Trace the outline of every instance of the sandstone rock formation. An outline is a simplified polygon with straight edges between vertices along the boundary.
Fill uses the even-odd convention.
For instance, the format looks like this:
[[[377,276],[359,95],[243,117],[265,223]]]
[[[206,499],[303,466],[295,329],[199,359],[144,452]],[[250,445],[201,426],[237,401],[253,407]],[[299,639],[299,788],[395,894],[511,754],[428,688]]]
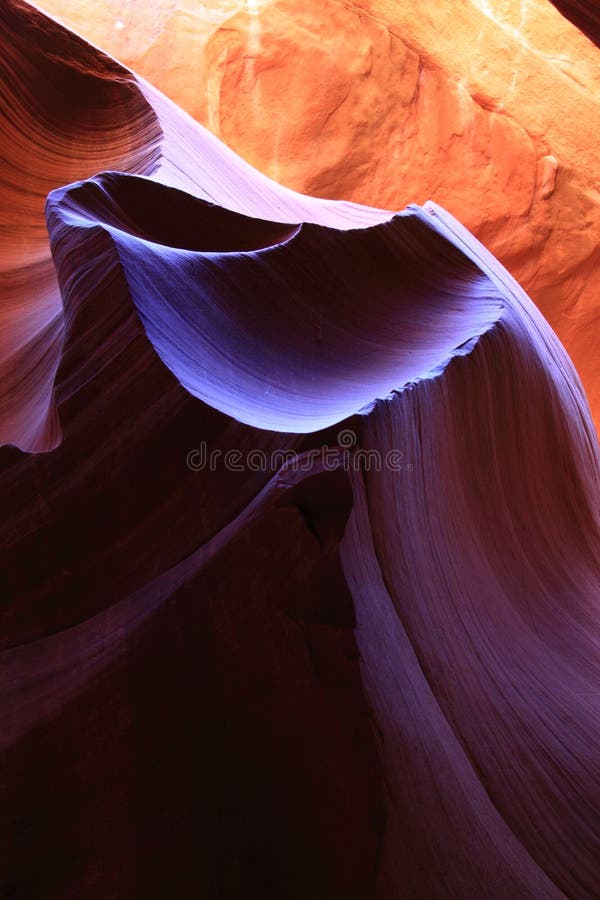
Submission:
[[[260,170],[293,189],[318,196],[352,200],[396,211],[411,202],[434,200],[456,215],[501,261],[529,293],[559,335],[581,374],[597,423],[600,419],[600,373],[595,337],[600,327],[596,282],[600,264],[600,163],[596,147],[600,124],[600,62],[596,49],[545,0],[479,0],[421,5],[387,0],[359,0],[351,5],[334,0],[309,4],[288,0],[233,2],[193,8],[186,4],[161,4],[151,18],[136,4],[106,3],[99,18],[77,0],[43,0],[42,6],[140,72]],[[577,21],[582,27],[595,16],[584,3],[563,6],[584,11]]]
[[[300,195],[262,175],[145,81],[17,0],[7,0],[0,12],[7,64],[0,103],[9,127],[1,133],[7,236],[4,263],[14,285],[4,304],[19,354],[0,356],[18,389],[6,389],[0,420],[9,444],[0,450],[2,585],[0,668],[1,895],[17,898],[196,897],[328,900],[423,898],[592,898],[599,880],[599,742],[600,452],[583,386],[562,344],[524,290],[471,233],[438,204],[412,205],[401,213]],[[552,202],[560,183],[560,158],[547,152],[536,168],[540,202]],[[515,127],[499,116],[476,127],[498,127],[501,146]],[[89,171],[101,161],[118,171]]]

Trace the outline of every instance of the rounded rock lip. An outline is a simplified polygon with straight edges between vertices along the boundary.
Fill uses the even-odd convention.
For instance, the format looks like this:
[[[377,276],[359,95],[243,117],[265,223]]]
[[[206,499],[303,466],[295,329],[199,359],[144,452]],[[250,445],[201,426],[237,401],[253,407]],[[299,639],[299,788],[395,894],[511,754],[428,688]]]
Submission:
[[[225,255],[260,252],[292,242],[302,230],[302,223],[282,223],[251,217],[145,177],[110,171],[52,191],[48,196],[47,209],[59,210],[64,222],[80,227],[99,226],[167,249],[214,255]]]

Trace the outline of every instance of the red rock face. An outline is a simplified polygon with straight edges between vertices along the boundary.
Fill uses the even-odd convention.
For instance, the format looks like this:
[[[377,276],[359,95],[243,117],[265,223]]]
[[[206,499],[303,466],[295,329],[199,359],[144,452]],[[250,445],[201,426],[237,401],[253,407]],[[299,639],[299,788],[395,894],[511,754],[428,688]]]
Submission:
[[[585,391],[563,345],[527,294],[475,236],[435,202],[397,212],[294,193],[253,168],[149,84],[19,0],[0,8],[4,68],[2,154],[5,225],[2,366],[0,489],[3,498],[0,672],[1,896],[16,898],[184,897],[316,900],[427,898],[592,898],[600,880],[599,775],[600,452]],[[268,132],[281,138],[264,155],[317,194],[379,192],[390,200],[430,180],[473,228],[568,308],[564,285],[585,284],[596,212],[588,121],[561,143],[561,134],[591,98],[569,82],[597,58],[591,53],[557,75],[546,57],[553,29],[570,29],[548,6],[532,26],[527,7],[484,2],[436,11],[435,22],[392,7],[357,15],[339,4],[307,10],[300,30],[291,4],[252,7],[211,32],[202,57],[210,115],[260,154]],[[548,127],[553,143],[532,126],[542,83],[578,99],[563,121]],[[451,19],[468,30],[478,23],[493,59],[487,93],[472,87],[483,58],[452,38]],[[532,94],[517,74],[500,109],[491,98],[506,73],[499,34],[519,42]],[[265,127],[264,111],[281,102],[289,73],[288,112]],[[583,210],[576,229],[560,210],[566,196]],[[523,99],[527,131],[510,112],[511,91]],[[336,104],[316,128],[323,95]],[[572,321],[588,324],[582,294]],[[585,39],[567,30],[569,53]],[[422,42],[434,29],[440,38],[433,50]],[[295,143],[310,154],[278,155]]]

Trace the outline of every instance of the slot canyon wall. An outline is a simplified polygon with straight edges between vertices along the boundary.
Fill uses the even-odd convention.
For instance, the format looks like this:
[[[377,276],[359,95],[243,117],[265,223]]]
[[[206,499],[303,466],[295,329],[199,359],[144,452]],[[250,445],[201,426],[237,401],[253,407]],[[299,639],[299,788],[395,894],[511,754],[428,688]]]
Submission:
[[[0,1],[0,497],[0,897],[16,900],[186,900],[593,900],[600,884],[600,456],[594,418],[600,411],[598,374],[599,54],[591,5],[563,4],[591,41],[547,2],[501,2],[398,3],[216,3],[50,2]]]

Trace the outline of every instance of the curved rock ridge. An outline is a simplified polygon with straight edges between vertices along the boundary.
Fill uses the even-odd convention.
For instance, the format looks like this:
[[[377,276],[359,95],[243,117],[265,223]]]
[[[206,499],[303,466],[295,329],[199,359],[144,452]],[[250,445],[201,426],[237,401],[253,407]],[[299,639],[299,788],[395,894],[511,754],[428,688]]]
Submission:
[[[294,189],[313,195],[348,199],[394,210],[431,199],[450,211],[486,245],[526,290],[556,331],[578,368],[597,424],[600,420],[600,371],[594,336],[600,324],[596,285],[600,264],[597,236],[600,229],[600,160],[595,146],[600,128],[600,57],[595,46],[546,0],[471,0],[431,4],[424,13],[407,0],[328,0],[304,5],[295,0],[216,0],[199,5],[192,0],[156,0],[150,17],[142,0],[105,0],[101,9],[85,0],[40,0],[41,5],[142,75],[257,168]],[[556,5],[593,39],[599,13],[593,0],[557,0]]]
[[[467,358],[452,361],[441,378],[425,381],[380,404],[362,424],[362,447],[383,454],[401,445],[412,473],[373,469],[354,477],[354,515],[343,546],[344,567],[357,610],[357,640],[364,666],[365,690],[382,729],[381,748],[392,779],[387,788],[397,800],[384,836],[380,887],[382,896],[396,896],[402,883],[407,896],[472,896],[479,876],[484,896],[595,897],[600,834],[595,813],[599,800],[598,731],[600,727],[598,613],[600,593],[599,458],[593,423],[570,362],[546,324],[510,276],[443,211],[433,207],[434,220],[502,287],[507,303],[498,326],[484,334]],[[444,821],[446,840],[441,852],[429,823]],[[404,822],[418,823],[407,840]],[[413,773],[408,783],[397,773]],[[431,781],[430,769],[443,774]],[[451,822],[461,823],[453,836]]]
[[[295,228],[240,216],[145,179],[106,173],[88,182],[51,193],[47,209],[52,249],[62,286],[67,318],[72,302],[82,303],[78,272],[71,273],[72,248],[84,242],[88,231],[101,227],[113,244],[114,252],[92,260],[85,277],[94,285],[103,285],[106,267],[118,264],[147,335],[164,363],[191,394],[241,422],[263,429],[309,433],[333,425],[410,383],[440,372],[449,360],[500,319],[503,305],[499,291],[472,263],[428,227],[428,218],[417,207],[374,227],[344,231],[308,223]],[[96,298],[87,299],[92,317]]]
[[[45,321],[46,286],[34,262],[49,265],[33,203],[16,244],[32,255],[21,269],[14,323],[53,360],[23,371],[23,419],[5,418],[24,448],[0,448],[1,540],[0,670],[1,767],[0,894],[22,900],[79,897],[359,900],[595,898],[600,874],[600,692],[600,453],[585,393],[568,355],[549,325],[511,276],[458,221],[434,203],[397,213],[296,195],[259,174],[156,91],[25,6],[12,0],[2,11],[24,48],[12,82],[40,84],[43,59],[80,98],[82,70],[92,91],[90,132],[101,144],[101,86],[126,94],[139,120],[131,132],[117,114],[111,120],[124,163],[104,160],[121,171],[75,172],[66,188],[52,182],[45,212],[62,305]],[[49,429],[51,383],[64,437]],[[61,93],[34,122],[49,120]],[[42,329],[55,321],[51,345]]]

